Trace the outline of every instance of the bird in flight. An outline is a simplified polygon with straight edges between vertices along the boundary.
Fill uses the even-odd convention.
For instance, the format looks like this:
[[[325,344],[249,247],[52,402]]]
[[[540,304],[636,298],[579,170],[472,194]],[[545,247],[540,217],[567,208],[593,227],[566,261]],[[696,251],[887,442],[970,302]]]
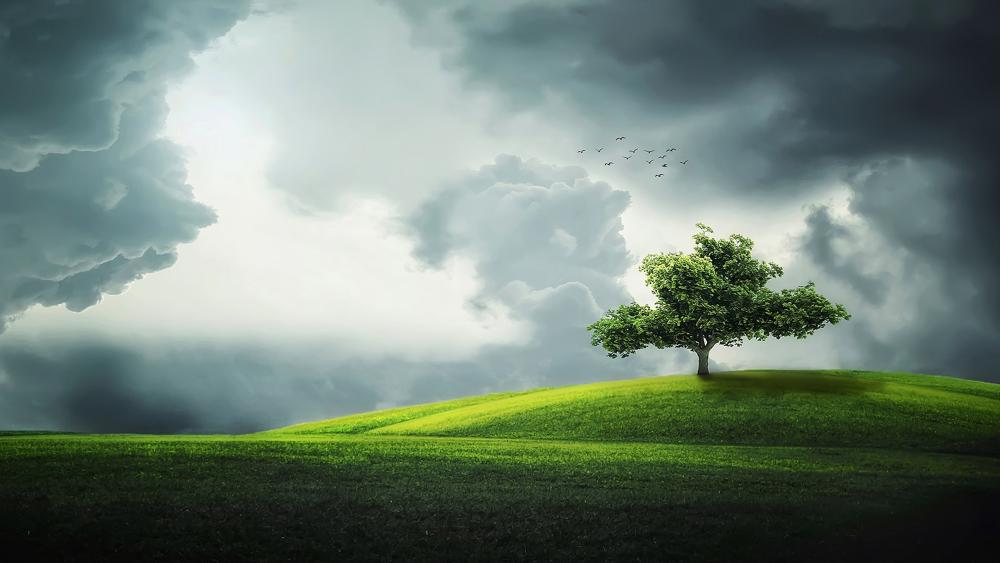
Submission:
[[[666,163],[665,163],[660,166],[662,167],[667,167],[670,165]]]
[[[656,158],[661,159],[662,159],[666,157],[667,155],[665,154],[663,155],[661,155]]]
[[[652,158],[651,160],[646,161],[648,165],[649,164],[652,164],[653,162]]]
[[[614,164],[613,162],[605,162],[604,165],[606,166],[610,166]]]
[[[582,153],[587,149],[581,149],[576,152],[583,154]]]
[[[657,174],[655,174],[655,177],[661,177],[664,175],[661,173]]]
[[[687,160],[683,160],[685,161],[680,161],[680,164],[684,165],[689,161]]]
[[[633,154],[637,152],[640,149],[636,148],[633,148],[635,149],[631,149],[629,152]]]
[[[604,149],[604,147],[600,147],[602,148],[597,148],[596,151],[599,152],[603,151]]]
[[[648,154],[655,152],[655,150],[651,149],[647,150],[644,150],[644,152],[646,152]]]
[[[627,137],[621,136],[620,137],[616,137],[616,141],[621,141],[625,139]]]
[[[676,147],[674,147],[667,149],[666,153],[667,152],[675,151],[677,150]]]
[[[631,158],[633,156],[623,156],[624,160],[625,158],[626,160]]]

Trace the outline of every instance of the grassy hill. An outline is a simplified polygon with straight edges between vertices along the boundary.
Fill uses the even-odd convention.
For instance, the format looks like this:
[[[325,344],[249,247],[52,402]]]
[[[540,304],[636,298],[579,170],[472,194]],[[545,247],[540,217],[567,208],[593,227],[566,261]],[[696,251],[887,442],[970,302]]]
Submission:
[[[245,436],[184,436],[0,434],[0,544],[38,558],[72,560],[553,560],[990,561],[1000,543],[1000,386],[950,378],[897,373],[760,371],[717,374],[710,382],[687,376],[648,378],[480,396],[307,423]]]
[[[1000,386],[954,378],[897,373],[826,371],[746,371],[717,374],[706,382],[695,376],[655,377],[483,396],[381,411],[297,425],[272,431],[276,434],[370,434],[578,440],[613,442],[656,442],[676,444],[705,444],[911,448],[949,452],[1000,453]]]

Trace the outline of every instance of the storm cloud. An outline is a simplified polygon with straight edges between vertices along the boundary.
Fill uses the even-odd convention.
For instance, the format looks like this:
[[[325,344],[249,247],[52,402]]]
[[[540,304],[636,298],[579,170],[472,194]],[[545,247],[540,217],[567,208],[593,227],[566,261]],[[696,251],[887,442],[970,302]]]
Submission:
[[[345,370],[346,365],[333,366],[301,361],[285,351],[244,346],[217,347],[196,344],[144,346],[133,343],[122,344],[92,338],[59,340],[56,347],[52,339],[0,342],[0,427],[95,432],[170,433],[240,433],[263,430],[294,422],[371,409],[377,405],[377,392],[366,372]],[[334,370],[339,366],[346,374]]]
[[[19,337],[0,344],[0,427],[141,432],[244,432],[262,430],[290,423],[386,407],[492,392],[651,375],[675,370],[691,360],[685,352],[667,352],[613,361],[599,348],[591,347],[585,328],[608,308],[633,299],[621,283],[621,275],[635,263],[622,238],[622,214],[630,203],[627,193],[590,178],[579,167],[561,167],[503,154],[493,163],[457,177],[407,217],[408,230],[417,241],[414,252],[426,268],[438,269],[454,258],[471,262],[481,283],[466,305],[473,314],[485,318],[502,316],[522,325],[522,339],[486,344],[470,357],[449,361],[357,356],[341,343],[283,345],[273,341],[254,345],[228,342],[219,346],[187,341],[116,342],[100,337]]]
[[[164,96],[168,83],[192,67],[191,56],[247,14],[246,2],[44,2],[6,2],[0,9],[0,140],[0,275],[0,333],[12,318],[34,305],[64,305],[76,312],[97,303],[104,293],[120,293],[130,282],[175,263],[177,244],[193,240],[200,229],[214,222],[215,214],[195,200],[187,183],[184,158],[179,146],[158,137],[167,112]]]
[[[801,242],[802,250],[829,276],[842,281],[847,284],[870,304],[877,305],[884,302],[888,286],[885,272],[869,272],[870,268],[875,267],[870,256],[861,256],[857,247],[861,244],[859,239],[850,228],[836,221],[831,215],[828,207],[821,206],[813,209],[806,219],[807,231]],[[849,244],[852,248],[847,252],[838,250],[838,245],[842,247]]]
[[[514,318],[527,323],[531,332],[523,345],[483,350],[475,365],[463,366],[464,373],[487,372],[492,382],[508,381],[508,386],[553,385],[654,372],[678,361],[677,354],[614,362],[608,359],[602,349],[591,347],[585,327],[599,318],[606,310],[633,299],[622,283],[622,275],[636,264],[622,237],[622,215],[631,201],[628,193],[589,178],[580,166],[558,166],[502,154],[493,163],[460,178],[419,207],[408,221],[417,239],[415,254],[432,267],[455,255],[471,260],[483,287],[469,305],[485,310],[497,305]]]
[[[572,109],[585,124],[583,135],[640,133],[650,140],[681,143],[698,160],[701,171],[693,186],[707,205],[741,205],[758,210],[785,198],[818,196],[833,182],[850,189],[850,214],[885,243],[889,252],[912,262],[906,270],[932,279],[915,281],[912,277],[871,278],[861,261],[881,256],[832,254],[829,242],[852,235],[816,212],[807,219],[808,242],[800,249],[832,278],[849,279],[858,294],[852,302],[861,312],[893,290],[914,296],[912,326],[927,326],[927,336],[900,333],[886,336],[896,353],[873,352],[861,360],[869,367],[912,367],[979,378],[992,366],[987,354],[970,353],[966,330],[950,331],[932,327],[974,327],[982,351],[1000,346],[1000,309],[992,288],[1000,270],[1000,230],[994,226],[1000,175],[988,146],[1000,122],[1000,74],[994,61],[1000,38],[994,28],[1000,8],[990,1],[936,2],[893,0],[855,2],[772,0],[718,4],[684,0],[615,2],[593,1],[548,3],[445,3],[432,5],[399,3],[414,24],[417,43],[442,52],[448,65],[472,87],[503,95],[512,111]]]
[[[4,85],[0,97],[0,167],[21,172],[34,168],[45,154],[66,153],[75,150],[99,150],[108,148],[117,140],[120,117],[128,106],[162,90],[167,80],[178,76],[191,67],[191,53],[202,49],[247,14],[249,2],[241,0],[154,2],[123,2],[112,0],[45,0],[5,2],[0,8],[0,72]]]

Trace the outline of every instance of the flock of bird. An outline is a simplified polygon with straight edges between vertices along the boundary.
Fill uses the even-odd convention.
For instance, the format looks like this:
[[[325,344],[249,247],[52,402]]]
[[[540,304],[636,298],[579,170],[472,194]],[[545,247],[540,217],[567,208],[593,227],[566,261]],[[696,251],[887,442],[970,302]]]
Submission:
[[[648,165],[652,165],[655,160],[661,160],[667,158],[669,153],[678,150],[675,146],[663,150],[664,154],[655,157],[645,161]],[[631,154],[620,157],[627,161],[635,156],[640,149],[639,146],[627,151]],[[653,149],[642,149],[647,155],[652,155],[657,150]],[[621,142],[627,139],[624,135],[615,138],[615,142]],[[606,166],[612,166],[616,163],[613,160],[602,163]],[[598,153],[602,152],[607,147],[593,149]],[[582,155],[588,149],[579,149],[576,152]],[[654,177],[659,178],[663,177],[664,173],[655,173]],[[685,165],[690,161],[687,159],[678,162],[682,165]],[[670,163],[662,163],[660,168],[667,168]]]

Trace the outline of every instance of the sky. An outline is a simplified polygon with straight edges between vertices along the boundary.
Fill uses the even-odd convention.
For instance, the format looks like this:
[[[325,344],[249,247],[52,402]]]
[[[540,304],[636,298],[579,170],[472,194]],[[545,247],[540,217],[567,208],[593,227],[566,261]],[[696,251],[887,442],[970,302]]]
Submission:
[[[694,371],[697,357],[688,351],[648,349],[626,359],[612,359],[591,345],[585,326],[619,303],[653,301],[636,265],[649,252],[690,251],[697,222],[754,239],[756,256],[785,267],[775,289],[815,281],[818,291],[847,307],[854,317],[804,340],[785,339],[712,350],[713,369],[804,368],[899,370],[1000,382],[992,358],[1000,343],[998,163],[988,148],[1000,127],[997,4],[986,0],[763,0],[711,3],[688,0],[439,1],[201,0],[15,0],[0,3],[0,333],[0,428],[122,432],[248,432],[311,419],[480,393]],[[631,148],[665,150],[667,159],[623,159]]]

